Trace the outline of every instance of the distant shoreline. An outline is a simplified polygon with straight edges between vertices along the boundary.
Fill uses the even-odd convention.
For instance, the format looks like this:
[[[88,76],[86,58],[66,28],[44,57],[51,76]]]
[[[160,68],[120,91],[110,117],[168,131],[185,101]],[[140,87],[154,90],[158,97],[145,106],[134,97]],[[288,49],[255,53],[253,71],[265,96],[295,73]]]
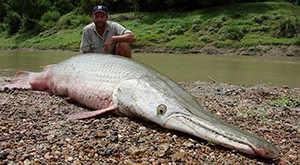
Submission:
[[[263,56],[286,57],[300,57],[300,45],[288,45],[290,46],[284,45],[258,45],[256,46],[247,47],[235,48],[219,48],[212,46],[207,46],[199,48],[183,49],[179,49],[157,48],[132,48],[133,53],[159,53],[180,54],[194,54],[217,55],[226,55],[249,56]],[[76,52],[77,50],[79,53],[79,50],[65,49],[47,49],[25,48],[17,48],[13,49],[9,48],[8,49],[4,48],[0,48],[0,50],[14,50],[45,51],[72,51]]]
[[[289,45],[291,46],[281,45],[276,46],[270,45],[259,45],[257,46],[246,47],[236,48],[219,48],[211,46],[207,46],[197,49],[195,48],[183,50],[182,49],[174,50],[165,48],[165,49],[146,48],[140,49],[133,49],[133,52],[146,53],[160,53],[181,54],[196,54],[217,55],[228,55],[249,56],[266,56],[287,57],[300,57],[300,45]]]

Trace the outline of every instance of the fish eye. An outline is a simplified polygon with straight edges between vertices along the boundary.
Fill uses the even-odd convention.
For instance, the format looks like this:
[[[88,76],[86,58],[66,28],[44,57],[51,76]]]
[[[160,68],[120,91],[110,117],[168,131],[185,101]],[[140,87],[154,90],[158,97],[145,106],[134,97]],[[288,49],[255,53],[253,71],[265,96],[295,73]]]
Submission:
[[[157,115],[164,115],[165,114],[167,110],[167,106],[164,104],[160,104],[157,108]]]

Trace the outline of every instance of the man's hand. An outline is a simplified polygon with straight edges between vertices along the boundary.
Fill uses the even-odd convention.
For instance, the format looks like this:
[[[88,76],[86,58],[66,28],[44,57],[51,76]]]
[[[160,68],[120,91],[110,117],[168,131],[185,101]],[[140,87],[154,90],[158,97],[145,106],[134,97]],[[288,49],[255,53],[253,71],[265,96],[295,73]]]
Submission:
[[[124,42],[128,44],[132,43],[136,41],[136,39],[134,35],[135,34],[129,33],[127,34],[120,35],[114,36],[113,36],[109,39],[103,44],[103,49],[105,53],[110,53],[110,49],[112,44],[115,43],[117,44],[120,43]],[[125,48],[129,50],[125,52],[129,53],[128,52],[128,51],[132,52],[131,51],[129,46],[128,48]]]
[[[109,50],[111,45],[113,42],[112,43],[112,38],[110,38],[110,39],[106,41],[103,45],[103,49],[105,53],[109,53],[111,51]]]

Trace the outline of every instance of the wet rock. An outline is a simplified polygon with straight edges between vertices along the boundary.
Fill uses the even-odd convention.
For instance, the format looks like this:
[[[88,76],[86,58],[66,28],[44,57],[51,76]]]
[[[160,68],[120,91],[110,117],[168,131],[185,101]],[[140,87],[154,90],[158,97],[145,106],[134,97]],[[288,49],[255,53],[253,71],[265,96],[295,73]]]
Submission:
[[[106,134],[104,132],[100,131],[99,130],[96,134],[96,138],[102,138],[106,136]]]
[[[160,145],[158,148],[157,155],[158,157],[162,157],[166,155],[166,153],[167,155],[170,148],[170,144],[165,143],[165,144]]]
[[[174,161],[174,162],[183,160],[185,156],[185,154],[184,150],[180,150],[182,151],[177,152],[172,155],[172,161]]]
[[[190,142],[186,142],[182,144],[184,145],[183,146],[187,147],[188,148],[193,148],[194,146],[194,144]]]
[[[5,160],[9,154],[9,152],[7,151],[1,151],[0,154],[0,160]]]
[[[23,163],[25,165],[30,165],[31,164],[30,160],[26,159]]]
[[[135,146],[131,146],[127,151],[130,155],[135,156],[133,155],[137,155],[143,152],[141,149]]]

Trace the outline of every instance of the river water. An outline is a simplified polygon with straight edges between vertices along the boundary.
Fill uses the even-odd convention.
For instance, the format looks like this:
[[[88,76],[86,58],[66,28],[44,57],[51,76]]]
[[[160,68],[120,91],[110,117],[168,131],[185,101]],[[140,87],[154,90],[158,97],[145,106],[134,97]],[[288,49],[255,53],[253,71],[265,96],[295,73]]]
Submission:
[[[157,54],[133,53],[133,59],[149,66],[166,75],[176,81],[205,81],[210,82],[214,81],[232,84],[245,85],[265,84],[281,86],[300,87],[300,57],[264,57],[242,56],[220,56],[208,55],[164,54]],[[81,54],[79,52],[61,51],[8,51],[0,50],[0,76],[13,76],[16,71],[24,70],[29,71],[40,71],[46,65],[56,63],[73,56]]]

